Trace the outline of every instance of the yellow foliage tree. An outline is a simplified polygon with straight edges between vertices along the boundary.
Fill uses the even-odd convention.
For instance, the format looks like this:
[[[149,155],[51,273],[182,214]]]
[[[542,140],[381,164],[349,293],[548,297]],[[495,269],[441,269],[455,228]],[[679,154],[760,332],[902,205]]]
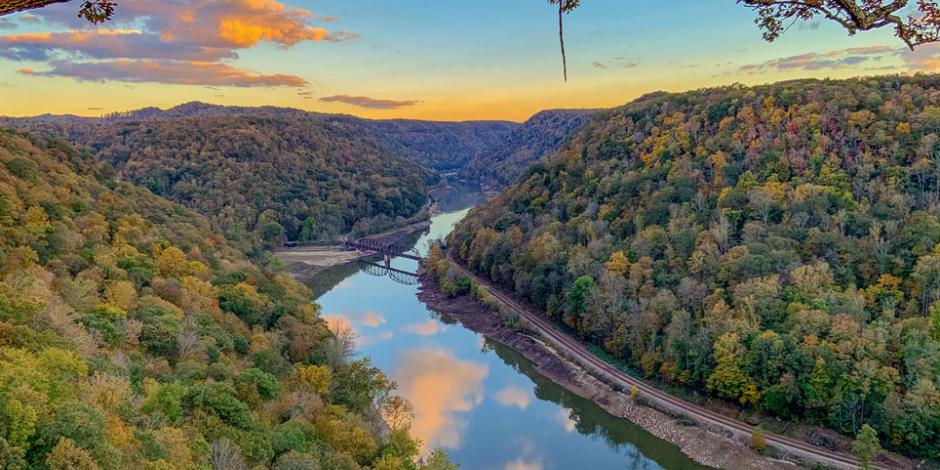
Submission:
[[[332,374],[330,369],[326,366],[311,365],[298,368],[298,379],[300,383],[319,395],[324,396],[330,391],[332,379]]]
[[[615,251],[610,257],[604,267],[608,270],[614,272],[624,277],[629,271],[630,267],[630,263],[623,251]]]
[[[108,285],[105,290],[105,298],[108,303],[123,310],[127,310],[131,307],[132,303],[136,297],[136,291],[133,282],[121,280]]]

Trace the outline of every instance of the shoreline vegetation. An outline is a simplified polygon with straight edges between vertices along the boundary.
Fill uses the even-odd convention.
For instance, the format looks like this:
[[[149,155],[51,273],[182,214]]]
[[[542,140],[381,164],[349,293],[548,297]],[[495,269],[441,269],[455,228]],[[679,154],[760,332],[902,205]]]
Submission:
[[[879,446],[915,459],[940,460],[940,235],[940,76],[920,75],[828,80],[797,80],[757,86],[736,85],[676,93],[651,93],[626,105],[598,113],[557,152],[530,167],[525,176],[495,198],[469,212],[446,240],[457,261],[552,321],[563,322],[577,337],[641,372],[646,379],[720,399],[743,411],[824,428],[864,443],[875,429]]]
[[[61,142],[0,130],[0,349],[0,468],[100,469],[293,468],[442,470],[455,468],[440,450],[421,460],[418,443],[410,436],[411,405],[395,393],[395,384],[366,358],[353,358],[355,346],[348,334],[330,328],[307,286],[256,263],[212,227],[210,219],[142,188],[113,178],[94,159]]]
[[[531,361],[540,373],[569,391],[592,401],[610,414],[630,421],[656,437],[677,446],[682,453],[696,463],[707,467],[745,469],[793,468],[795,464],[813,469],[822,463],[815,460],[808,460],[791,452],[766,445],[765,429],[779,430],[779,422],[775,427],[772,418],[754,415],[734,416],[735,410],[716,402],[708,403],[706,407],[735,419],[741,419],[758,424],[760,437],[736,435],[725,429],[697,421],[679,411],[667,409],[647,399],[634,388],[627,389],[614,383],[569,354],[564,353],[554,341],[541,334],[525,319],[513,312],[485,286],[465,275],[435,246],[427,264],[419,272],[421,284],[417,297],[431,309],[455,319],[467,328],[516,351]],[[789,437],[804,440],[815,440],[833,449],[819,448],[838,452],[851,458],[852,441],[821,428],[793,424]],[[874,468],[919,468],[914,461],[893,453],[883,452],[874,463]],[[763,443],[759,450],[753,446],[758,440]],[[669,392],[681,399],[687,398]]]

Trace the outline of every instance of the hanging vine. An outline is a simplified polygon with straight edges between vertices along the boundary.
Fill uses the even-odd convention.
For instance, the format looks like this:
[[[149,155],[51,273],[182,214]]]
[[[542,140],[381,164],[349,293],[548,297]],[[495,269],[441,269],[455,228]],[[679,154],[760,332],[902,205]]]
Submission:
[[[564,81],[567,82],[567,66],[564,37],[564,15],[569,13],[580,5],[580,0],[548,0],[550,5],[558,5],[558,24],[560,48],[562,60]]]

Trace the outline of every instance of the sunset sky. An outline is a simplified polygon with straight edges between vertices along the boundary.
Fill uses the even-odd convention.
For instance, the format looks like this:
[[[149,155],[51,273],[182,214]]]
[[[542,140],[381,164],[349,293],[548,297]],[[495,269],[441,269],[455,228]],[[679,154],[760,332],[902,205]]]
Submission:
[[[842,77],[924,71],[940,66],[940,49],[925,47],[912,54],[886,30],[850,36],[830,23],[797,24],[774,44],[765,43],[753,22],[754,13],[730,0],[676,0],[663,9],[661,0],[588,0],[566,20],[569,67],[569,83],[562,82],[555,13],[545,0],[477,0],[473,1],[405,0],[126,0],[119,3],[114,21],[97,28],[77,19],[78,1],[0,18],[0,115],[22,116],[49,113],[95,115],[150,106],[167,107],[194,100],[227,105],[275,105],[377,118],[399,117],[444,120],[489,119],[523,120],[541,109],[607,107],[622,104],[645,93],[658,90],[676,91],[738,82],[751,84],[806,77]]]

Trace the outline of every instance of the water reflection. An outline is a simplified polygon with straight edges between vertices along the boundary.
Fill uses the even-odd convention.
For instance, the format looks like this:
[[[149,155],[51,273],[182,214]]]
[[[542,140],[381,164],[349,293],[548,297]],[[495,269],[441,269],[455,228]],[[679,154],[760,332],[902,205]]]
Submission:
[[[460,448],[462,432],[466,426],[466,414],[482,402],[484,395],[483,379],[490,373],[486,364],[458,359],[451,352],[435,349],[422,349],[403,352],[398,358],[392,376],[399,386],[399,392],[415,406],[415,416],[412,433],[422,441],[423,450],[440,447],[455,449]]]
[[[404,328],[406,332],[423,336],[430,336],[443,331],[443,327],[441,323],[433,319],[429,319],[424,322],[408,325]]]
[[[465,469],[604,469],[637,468],[699,469],[674,446],[657,439],[629,422],[610,415],[593,403],[568,392],[539,374],[530,362],[517,353],[454,324],[454,320],[431,311],[416,298],[417,287],[400,285],[387,278],[378,278],[357,272],[354,263],[351,272],[345,267],[334,268],[331,285],[319,287],[324,293],[319,300],[329,321],[350,327],[360,335],[359,349],[398,383],[400,393],[414,404],[416,414],[412,432],[423,441],[424,449],[442,447]],[[465,211],[436,216],[430,233],[416,243],[424,249],[427,239],[442,237],[464,215]],[[412,261],[396,259],[400,269],[413,269]]]
[[[581,435],[599,437],[611,447],[626,450],[628,455],[632,454],[632,459],[625,459],[623,466],[617,468],[659,468],[649,460],[665,468],[706,468],[693,463],[673,446],[658,439],[642,429],[620,418],[612,416],[592,402],[572,393],[556,384],[539,373],[528,359],[509,348],[497,343],[487,340],[487,347],[491,348],[505,363],[526,376],[535,384],[534,393],[539,400],[548,401],[560,405],[557,416],[557,421],[568,433],[576,431]]]
[[[510,385],[497,392],[494,397],[496,401],[505,406],[513,406],[517,407],[521,410],[524,410],[528,407],[532,397],[528,390],[519,386]]]

